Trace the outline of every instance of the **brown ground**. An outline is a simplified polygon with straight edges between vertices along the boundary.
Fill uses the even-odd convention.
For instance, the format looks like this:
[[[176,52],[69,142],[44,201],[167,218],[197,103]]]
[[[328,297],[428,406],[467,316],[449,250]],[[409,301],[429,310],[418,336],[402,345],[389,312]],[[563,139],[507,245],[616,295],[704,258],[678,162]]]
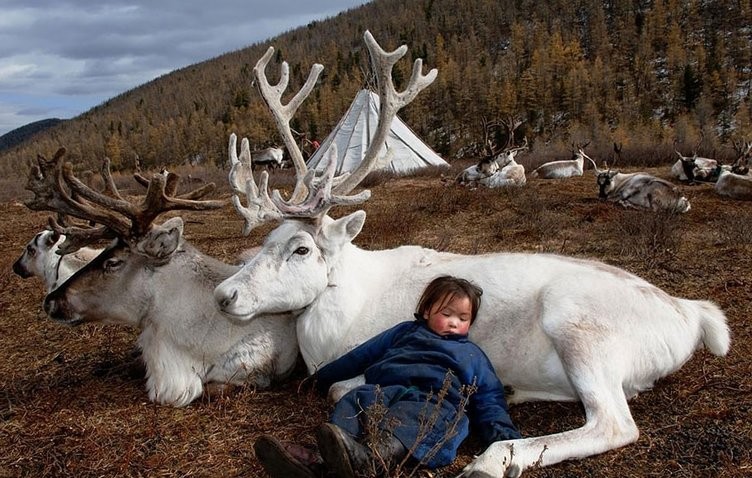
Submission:
[[[443,186],[437,176],[389,180],[372,188],[375,197],[364,206],[370,217],[356,243],[372,250],[410,243],[462,253],[497,251],[553,252],[598,259],[636,273],[676,296],[714,300],[726,311],[733,334],[730,355],[721,359],[700,350],[682,369],[657,383],[655,388],[631,401],[631,409],[642,435],[637,443],[597,456],[527,472],[532,477],[626,476],[739,477],[752,475],[752,328],[749,311],[752,294],[752,204],[720,198],[709,185],[681,186],[692,203],[692,211],[679,218],[623,209],[596,200],[594,179],[589,175],[565,181],[531,181],[524,189],[471,191]],[[266,432],[312,444],[313,429],[327,416],[328,404],[297,387],[304,374],[301,368],[291,381],[268,390],[244,389],[230,396],[201,399],[182,409],[154,405],[147,401],[142,377],[127,366],[137,332],[119,327],[92,325],[70,328],[54,324],[40,310],[43,294],[40,280],[21,280],[10,269],[25,244],[45,223],[46,214],[32,212],[15,201],[0,204],[3,232],[0,242],[0,358],[1,413],[0,418],[0,477],[93,476],[264,476],[250,446],[258,435]],[[259,243],[268,227],[243,239],[239,218],[230,206],[216,212],[187,214],[186,237],[206,253],[231,262],[242,249]],[[525,437],[572,429],[585,421],[579,404],[542,403],[513,406],[512,416]],[[477,442],[468,441],[456,465],[429,476],[452,476],[480,450]]]

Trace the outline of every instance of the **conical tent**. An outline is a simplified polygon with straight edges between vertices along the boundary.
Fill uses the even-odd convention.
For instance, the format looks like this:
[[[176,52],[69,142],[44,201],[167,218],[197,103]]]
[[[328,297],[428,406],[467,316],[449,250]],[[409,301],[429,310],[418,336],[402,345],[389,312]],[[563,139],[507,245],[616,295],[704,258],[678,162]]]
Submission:
[[[309,159],[307,164],[310,169],[323,170],[325,166],[324,158],[334,143],[337,147],[337,174],[354,170],[363,159],[366,151],[376,131],[380,106],[379,96],[370,90],[363,89],[359,91],[346,113],[333,130]],[[380,161],[385,157],[388,151],[390,155],[388,164],[378,165],[373,170],[387,170],[401,174],[431,166],[450,166],[440,156],[418,138],[408,126],[395,116],[393,120],[385,143],[378,156]]]

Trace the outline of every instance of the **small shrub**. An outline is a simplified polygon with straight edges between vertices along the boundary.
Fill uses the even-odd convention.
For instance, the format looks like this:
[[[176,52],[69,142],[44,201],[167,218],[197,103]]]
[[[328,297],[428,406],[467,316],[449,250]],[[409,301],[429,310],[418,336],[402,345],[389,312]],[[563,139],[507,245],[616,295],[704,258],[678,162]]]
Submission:
[[[370,470],[358,470],[357,474],[366,478],[374,478],[382,476],[384,460],[378,454],[379,441],[384,438],[383,431],[390,432],[400,425],[397,419],[388,415],[389,408],[384,403],[384,398],[377,386],[376,392],[377,396],[375,402],[363,411],[364,437],[364,444],[369,447],[374,455]],[[444,378],[441,389],[435,394],[429,393],[418,417],[419,423],[416,445],[429,435],[441,417],[441,406],[452,385],[453,374],[449,369]],[[477,390],[475,383],[464,385],[461,390],[461,398],[457,413],[452,421],[448,426],[446,435],[429,451],[423,461],[428,461],[440,450],[443,445],[457,433],[457,427],[462,419],[470,398]],[[406,478],[415,476],[423,462],[417,463],[409,459],[414,450],[410,449],[406,457],[391,471],[389,476],[396,478]]]
[[[681,244],[680,224],[681,220],[681,213],[670,211],[651,212],[647,211],[634,211],[630,210],[623,212],[621,221],[617,221],[615,226],[618,237],[622,238],[620,254],[625,254],[645,262],[650,266],[672,260],[676,255]]]
[[[752,244],[752,211],[745,211],[740,209],[732,214],[726,214],[722,216],[717,220],[713,221],[715,227],[718,232],[721,241],[734,245],[741,246]]]

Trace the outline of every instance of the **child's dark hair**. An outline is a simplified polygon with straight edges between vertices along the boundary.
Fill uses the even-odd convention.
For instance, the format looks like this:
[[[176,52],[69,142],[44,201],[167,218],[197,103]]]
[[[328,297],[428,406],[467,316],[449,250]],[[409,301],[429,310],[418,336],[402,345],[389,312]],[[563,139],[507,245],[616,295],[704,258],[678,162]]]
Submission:
[[[431,306],[441,301],[440,308],[450,302],[455,296],[466,297],[471,301],[471,325],[474,321],[481,303],[482,289],[467,280],[451,276],[440,276],[430,282],[425,289],[418,303],[416,314],[422,318],[426,312],[430,313]]]

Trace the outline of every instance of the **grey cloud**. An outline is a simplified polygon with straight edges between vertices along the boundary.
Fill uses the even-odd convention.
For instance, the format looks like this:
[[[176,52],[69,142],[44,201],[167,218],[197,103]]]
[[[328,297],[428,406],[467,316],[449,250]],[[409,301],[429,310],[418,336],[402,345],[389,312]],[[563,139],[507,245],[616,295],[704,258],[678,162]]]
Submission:
[[[91,101],[91,95],[104,98],[112,97],[170,71],[263,41],[283,32],[305,24],[315,18],[323,18],[367,2],[360,0],[252,0],[209,1],[203,0],[99,0],[4,0],[0,17],[0,91],[17,95],[60,96],[70,105],[78,96],[83,101]],[[22,104],[4,104],[2,114],[6,117],[15,113],[38,111],[42,120],[44,111]],[[95,105],[82,103],[77,114]],[[3,123],[0,127],[0,134],[4,134],[9,128]]]

